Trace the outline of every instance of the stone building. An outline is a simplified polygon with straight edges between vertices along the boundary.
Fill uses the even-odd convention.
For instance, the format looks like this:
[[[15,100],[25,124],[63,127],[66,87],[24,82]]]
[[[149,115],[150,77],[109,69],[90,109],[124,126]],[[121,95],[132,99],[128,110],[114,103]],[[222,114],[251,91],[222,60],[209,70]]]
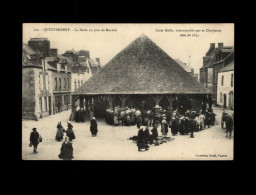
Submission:
[[[218,47],[215,47],[215,43],[210,43],[210,47],[207,52],[205,56],[203,58],[203,66],[200,70],[200,83],[210,90],[212,91],[213,95],[212,97],[215,104],[217,104],[217,91],[218,71],[220,70],[226,66],[231,62],[234,60],[234,47],[232,46],[226,46],[225,47],[223,43],[218,43]]]
[[[27,119],[31,119],[38,120],[38,119],[52,114],[53,112],[52,102],[53,94],[52,96],[51,77],[51,71],[49,71],[46,62],[45,64],[44,56],[39,52],[34,50],[27,44],[23,43],[22,60],[22,118]]]
[[[197,80],[198,80],[198,75],[194,73],[194,68],[191,68],[190,64],[185,63],[183,62],[179,59],[175,59],[176,62],[186,71],[193,77]]]
[[[61,55],[71,60],[73,62],[69,63],[69,69],[70,67],[72,73],[71,84],[71,90],[72,92],[76,90],[78,88],[84,83],[93,75],[101,69],[100,58],[98,58],[94,59],[90,58],[90,53],[88,50],[84,50],[76,51],[73,48],[72,50],[68,50],[63,54]]]
[[[40,118],[48,116],[66,110],[70,108],[71,78],[71,73],[68,69],[67,63],[66,59],[60,58],[57,53],[57,49],[50,49],[50,42],[45,38],[41,39],[33,38],[27,43],[23,43],[22,56],[22,118],[27,119],[32,119],[37,120]]]
[[[173,103],[177,97],[183,97],[187,99],[193,99],[194,108],[196,104],[200,104],[202,99],[205,99],[208,94],[212,93],[197,81],[174,60],[151,40],[143,34],[131,43],[114,57],[100,70],[95,74],[79,88],[72,93],[72,115],[71,119],[74,119],[75,115],[76,106],[75,102],[80,98],[80,107],[93,111],[100,114],[108,108],[112,108],[118,105],[122,107],[136,107],[140,106],[142,100],[145,100],[149,108],[159,109],[161,105],[168,106],[171,110],[173,107]],[[100,113],[96,111],[100,109]]]
[[[222,107],[227,108],[234,109],[234,61],[233,61],[219,71],[218,72],[218,76],[217,101],[217,105],[224,106]]]
[[[64,58],[58,56],[56,57],[49,57],[45,58],[45,62],[46,62],[48,66],[48,70],[52,71],[51,72],[51,85],[53,88],[52,90],[54,102],[53,100],[53,112],[54,114],[70,109],[70,105],[71,103],[70,99],[71,89],[71,71],[68,70],[67,60]]]

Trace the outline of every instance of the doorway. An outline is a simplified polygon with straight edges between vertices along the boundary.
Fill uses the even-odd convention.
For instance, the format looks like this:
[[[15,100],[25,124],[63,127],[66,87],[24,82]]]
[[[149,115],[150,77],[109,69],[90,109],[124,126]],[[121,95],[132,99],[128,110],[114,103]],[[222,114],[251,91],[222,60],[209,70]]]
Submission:
[[[50,97],[49,95],[48,100],[49,104],[48,102],[49,108],[49,115],[53,114],[52,113],[51,100],[51,95]]]
[[[226,94],[223,95],[224,99],[224,105],[223,106],[226,110],[226,105],[227,107],[226,102],[227,97],[226,99]]]

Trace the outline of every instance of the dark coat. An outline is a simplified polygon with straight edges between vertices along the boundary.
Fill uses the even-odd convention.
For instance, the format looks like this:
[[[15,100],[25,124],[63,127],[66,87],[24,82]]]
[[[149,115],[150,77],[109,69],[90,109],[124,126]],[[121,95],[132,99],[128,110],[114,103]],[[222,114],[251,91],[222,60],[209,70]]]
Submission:
[[[36,145],[40,142],[38,140],[39,138],[39,133],[37,131],[33,132],[35,131],[31,132],[30,137],[30,142],[33,144],[31,145]]]
[[[68,143],[63,142],[61,149],[61,153],[59,154],[59,158],[65,160],[70,160],[74,158],[73,155],[73,147],[71,142],[66,142]]]
[[[172,134],[174,135],[178,133],[179,127],[179,119],[175,119],[172,121],[171,130]]]
[[[233,129],[233,121],[232,117],[228,117],[226,121],[226,130],[228,131],[232,131]]]
[[[71,140],[75,139],[75,135],[72,128],[68,128],[66,131],[66,135],[68,136],[70,141],[73,141]]]
[[[156,139],[157,136],[158,138],[158,132],[156,127],[152,127],[154,128],[151,130],[153,138]]]
[[[139,143],[144,143],[144,134],[143,129],[140,129],[138,132],[138,136],[137,147]]]
[[[91,121],[90,130],[92,134],[96,134],[98,131],[97,124],[96,120],[92,119]]]
[[[149,131],[149,129],[147,127],[143,133],[143,135],[144,139],[148,139],[150,134]]]
[[[209,117],[210,119],[210,125],[214,125],[215,123],[215,113],[211,112]]]
[[[81,110],[80,120],[81,122],[85,122],[86,112],[84,109],[82,112]]]

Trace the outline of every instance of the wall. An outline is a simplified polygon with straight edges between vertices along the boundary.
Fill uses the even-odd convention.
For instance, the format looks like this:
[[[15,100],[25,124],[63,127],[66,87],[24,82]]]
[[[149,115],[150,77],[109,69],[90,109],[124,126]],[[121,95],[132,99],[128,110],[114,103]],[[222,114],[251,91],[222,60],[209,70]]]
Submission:
[[[35,79],[34,72],[35,68],[31,67],[32,68],[27,68],[27,67],[22,69],[22,118],[27,119],[36,119],[35,116],[35,109],[36,105],[35,98]]]
[[[50,71],[43,71],[43,69],[38,69],[40,68],[36,69],[35,70],[35,95],[36,107],[35,111],[40,117],[41,118],[48,116],[49,116],[50,112],[49,114],[50,109],[52,110],[52,107],[50,108],[49,105],[52,105],[52,99],[53,93],[52,95],[52,90],[50,89],[51,77]],[[42,111],[41,108],[39,99],[41,98],[42,100]],[[51,97],[51,104],[49,101],[49,97]],[[52,112],[51,113],[52,115]]]
[[[53,108],[54,114],[70,109],[71,103],[71,99],[70,95],[71,91],[71,75],[64,72],[53,72],[52,74],[52,78],[53,96]],[[68,106],[64,101],[64,96],[68,96]],[[55,78],[57,78],[57,90],[55,87]],[[56,97],[57,97],[61,98],[57,101],[55,101]],[[59,88],[60,86],[59,78],[61,81],[61,89]],[[64,87],[65,82],[63,81],[66,81],[66,88]],[[60,105],[57,104],[61,103],[60,104]]]
[[[85,72],[81,74],[76,73],[72,73],[71,80],[71,91],[74,92],[75,90],[75,82],[76,80],[76,85],[78,89],[78,81],[80,81],[80,85],[81,87],[81,82],[82,80],[84,84],[92,75],[90,71],[88,72],[90,73]]]
[[[226,94],[226,103],[227,107],[229,107],[230,101],[230,92],[233,92],[234,95],[234,77],[233,80],[233,86],[231,86],[231,74],[235,75],[234,74],[234,71],[228,71],[226,72],[222,72],[218,73],[217,96],[217,104],[221,106],[225,105],[224,104],[224,100],[223,95]],[[222,87],[221,85],[221,79],[223,75],[224,77],[224,82]],[[221,92],[222,94],[222,102],[220,101],[221,99]],[[232,102],[231,104],[233,104]]]

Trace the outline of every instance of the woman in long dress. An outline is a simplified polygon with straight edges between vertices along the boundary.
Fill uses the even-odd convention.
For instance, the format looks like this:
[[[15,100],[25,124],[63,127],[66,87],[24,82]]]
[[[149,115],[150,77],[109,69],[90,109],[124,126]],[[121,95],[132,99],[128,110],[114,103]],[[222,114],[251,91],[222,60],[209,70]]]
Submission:
[[[166,120],[164,118],[162,121],[161,128],[161,132],[163,136],[166,136],[168,132],[168,125]]]
[[[64,135],[64,131],[65,131],[62,126],[60,121],[57,126],[57,131],[56,135],[55,140],[60,141],[62,141]]]
[[[75,135],[73,129],[73,127],[71,123],[68,123],[68,127],[66,131],[66,134],[70,141],[72,142],[73,139],[75,139]]]
[[[61,150],[60,149],[61,153],[57,156],[61,159],[66,160],[70,160],[74,158],[73,155],[73,148],[72,144],[68,139],[68,137],[65,137],[65,141],[62,143]]]
[[[93,137],[97,136],[98,128],[97,127],[97,123],[95,117],[92,117],[90,128],[91,133]]]

